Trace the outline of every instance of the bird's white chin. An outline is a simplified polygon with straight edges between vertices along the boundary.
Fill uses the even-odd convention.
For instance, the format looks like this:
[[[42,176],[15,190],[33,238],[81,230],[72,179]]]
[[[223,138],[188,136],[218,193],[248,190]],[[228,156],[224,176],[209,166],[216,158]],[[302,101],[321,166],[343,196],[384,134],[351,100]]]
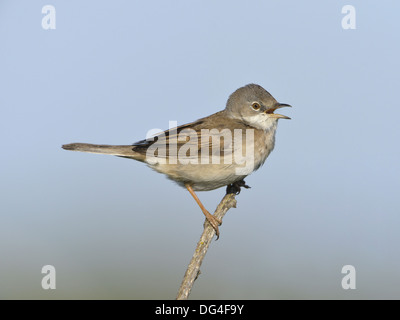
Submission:
[[[263,114],[265,115],[259,115],[247,117],[243,117],[243,120],[248,124],[253,127],[257,129],[260,129],[266,131],[275,130],[277,126],[277,118],[273,118],[268,116],[269,115]]]

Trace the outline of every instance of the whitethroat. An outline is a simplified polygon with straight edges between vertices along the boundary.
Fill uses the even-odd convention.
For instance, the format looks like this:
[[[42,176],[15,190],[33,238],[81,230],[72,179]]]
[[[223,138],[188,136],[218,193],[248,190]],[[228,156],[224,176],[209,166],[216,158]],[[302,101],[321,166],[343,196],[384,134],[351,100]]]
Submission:
[[[207,191],[227,186],[227,192],[239,194],[241,187],[248,188],[243,179],[262,165],[274,147],[278,119],[291,119],[286,116],[274,113],[277,109],[291,105],[278,103],[267,91],[257,84],[250,84],[238,89],[230,95],[225,109],[202,119],[164,131],[155,136],[130,145],[103,145],[80,143],[67,144],[62,146],[66,150],[113,155],[137,160],[145,163],[151,168],[163,174],[188,190],[200,207],[206,218],[213,227],[218,238],[220,221],[207,211],[194,191]]]

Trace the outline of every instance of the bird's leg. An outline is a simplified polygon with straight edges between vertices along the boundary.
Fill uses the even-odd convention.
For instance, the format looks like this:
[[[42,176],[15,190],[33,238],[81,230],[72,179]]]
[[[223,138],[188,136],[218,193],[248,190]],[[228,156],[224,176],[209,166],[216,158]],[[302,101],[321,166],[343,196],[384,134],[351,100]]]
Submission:
[[[234,182],[234,183],[227,186],[226,193],[228,194],[232,193],[237,195],[241,192],[241,187],[247,188],[245,189],[251,188],[250,186],[246,185],[245,181],[242,178],[242,180]]]
[[[218,226],[222,224],[222,223],[223,222],[216,218],[207,211],[203,205],[200,200],[195,193],[191,186],[187,184],[185,184],[185,186],[199,206],[205,216],[207,220],[211,225],[214,229],[216,233],[217,239],[219,238],[219,231]]]

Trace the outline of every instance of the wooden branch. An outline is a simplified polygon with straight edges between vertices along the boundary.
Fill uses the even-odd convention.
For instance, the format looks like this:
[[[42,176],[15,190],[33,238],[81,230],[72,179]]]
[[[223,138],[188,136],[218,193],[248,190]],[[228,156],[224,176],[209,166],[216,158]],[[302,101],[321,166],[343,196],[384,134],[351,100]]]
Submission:
[[[215,234],[215,230],[214,229],[207,220],[204,224],[204,230],[201,236],[194,253],[185,274],[181,285],[176,298],[178,300],[187,300],[190,293],[194,282],[197,278],[200,273],[200,267],[209,247],[210,244]],[[229,193],[224,196],[217,208],[214,214],[215,217],[221,221],[228,210],[233,207],[236,207],[236,201],[234,193]]]

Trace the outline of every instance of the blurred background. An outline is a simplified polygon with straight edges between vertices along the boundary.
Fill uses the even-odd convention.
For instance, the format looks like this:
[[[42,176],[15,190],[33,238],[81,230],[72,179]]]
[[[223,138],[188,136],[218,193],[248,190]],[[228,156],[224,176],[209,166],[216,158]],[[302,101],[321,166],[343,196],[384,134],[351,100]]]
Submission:
[[[212,243],[191,294],[190,299],[400,299],[400,231],[399,109],[398,94],[400,80],[399,1],[350,1],[356,10],[356,30],[342,29],[342,8],[348,1],[121,1],[27,1],[2,0],[0,4],[0,129],[1,135],[0,198],[0,299],[174,299],[202,230],[203,215],[188,192],[138,162],[110,156],[68,152],[61,149],[62,144],[74,142],[129,144],[145,138],[147,131],[154,128],[168,129],[168,121],[189,122],[223,109],[230,93],[248,83],[259,83],[280,102],[291,104],[294,108],[281,111],[293,120],[280,120],[274,151],[261,169],[245,180],[252,188],[237,196],[238,205],[225,216],[220,239]],[[356,270],[356,290],[344,290],[341,285],[343,265],[353,265]],[[49,264],[56,268],[56,290],[43,290],[41,268]],[[212,212],[225,193],[224,189],[198,193],[206,207]],[[42,29],[42,6],[51,4],[56,10],[56,29]]]

